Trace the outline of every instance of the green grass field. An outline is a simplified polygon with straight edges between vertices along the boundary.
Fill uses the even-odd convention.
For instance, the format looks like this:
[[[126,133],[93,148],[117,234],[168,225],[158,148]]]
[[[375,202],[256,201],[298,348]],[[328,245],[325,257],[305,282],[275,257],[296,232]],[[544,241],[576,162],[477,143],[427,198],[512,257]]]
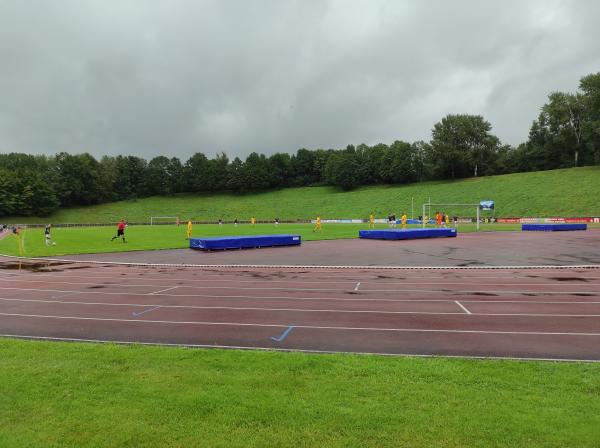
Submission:
[[[381,447],[597,447],[600,440],[600,364],[467,360],[434,358],[426,359],[349,355],[313,355],[293,353],[255,352],[23,341],[0,339],[0,410],[0,447],[136,447],[145,446],[168,447],[364,446]]]
[[[52,233],[53,240],[58,244],[49,247],[45,246],[44,230],[40,228],[32,228],[25,231],[24,255],[29,257],[46,256],[56,256],[69,254],[119,252],[138,250],[171,249],[188,247],[186,236],[186,226],[164,225],[153,226],[128,226],[126,233],[127,244],[119,240],[109,241],[116,232],[116,227],[79,227],[53,228]],[[195,224],[192,237],[208,237],[213,236],[287,233],[300,234],[303,241],[308,241],[350,238],[357,238],[359,229],[368,229],[368,224],[323,224],[323,232],[312,232],[313,224],[281,224],[277,227],[272,224],[258,224],[254,226],[247,224],[236,227],[232,224],[215,225]],[[12,234],[0,240],[0,254],[11,255],[19,255],[16,239]],[[520,229],[520,225],[512,224],[481,224],[481,231],[508,231]],[[475,224],[459,224],[459,232],[475,231]],[[387,228],[386,224],[378,224],[375,228]]]
[[[376,211],[378,217],[385,217],[390,211],[398,215],[404,212],[411,215],[411,198],[414,198],[414,216],[422,214],[420,207],[431,198],[434,203],[477,203],[484,199],[496,200],[496,215],[501,216],[600,216],[600,202],[597,198],[600,187],[600,166],[587,167],[466,179],[458,181],[430,182],[400,186],[377,186],[365,187],[349,192],[330,187],[293,188],[244,195],[229,193],[192,195],[184,194],[168,197],[154,197],[87,207],[63,208],[48,218],[22,217],[1,218],[2,222],[104,223],[117,221],[122,217],[131,222],[148,222],[151,216],[178,216],[182,219],[207,220],[232,219],[249,220],[252,215],[261,220],[271,220],[275,217],[287,220],[314,218],[318,213],[324,218],[366,218],[371,210]],[[446,210],[450,215],[474,212],[458,210]]]

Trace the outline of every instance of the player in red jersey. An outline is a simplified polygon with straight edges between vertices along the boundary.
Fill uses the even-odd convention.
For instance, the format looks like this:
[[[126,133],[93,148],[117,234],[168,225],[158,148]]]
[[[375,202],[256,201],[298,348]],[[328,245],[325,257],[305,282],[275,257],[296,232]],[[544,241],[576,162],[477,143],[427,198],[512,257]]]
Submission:
[[[126,242],[125,237],[125,233],[126,223],[124,219],[120,219],[122,220],[118,223],[117,230],[117,235],[113,237],[112,236],[111,242],[112,240],[117,239],[122,236],[123,242],[124,243]]]

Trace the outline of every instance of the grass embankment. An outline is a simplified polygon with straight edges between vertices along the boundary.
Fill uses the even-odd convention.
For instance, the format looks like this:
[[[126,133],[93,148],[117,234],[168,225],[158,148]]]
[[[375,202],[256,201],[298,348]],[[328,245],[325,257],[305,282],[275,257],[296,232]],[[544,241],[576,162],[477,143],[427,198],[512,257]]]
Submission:
[[[186,225],[157,225],[153,226],[128,226],[126,233],[126,244],[119,239],[111,242],[111,238],[116,232],[116,227],[78,227],[56,228],[52,229],[52,236],[57,246],[45,247],[44,229],[40,228],[26,229],[24,233],[24,255],[29,257],[46,256],[57,256],[69,254],[118,252],[143,250],[187,248],[189,244],[186,238]],[[233,235],[296,234],[300,234],[303,241],[325,240],[347,238],[357,238],[359,229],[368,229],[368,224],[323,224],[323,232],[312,232],[313,225],[309,224],[258,224],[254,226],[243,224],[236,227],[232,224],[214,225],[197,225],[193,227],[193,237],[229,236]],[[11,255],[19,255],[16,239],[12,234],[0,240],[0,254]],[[521,225],[509,224],[482,224],[481,229],[485,231],[502,230],[517,230]],[[459,224],[459,232],[475,231],[475,224]],[[387,228],[386,224],[377,224],[376,228]]]
[[[172,197],[154,197],[92,206],[61,209],[49,218],[25,218],[19,217],[1,218],[6,222],[102,223],[115,222],[122,217],[131,222],[148,222],[151,216],[178,216],[182,219],[191,218],[195,220],[240,219],[249,220],[252,215],[261,220],[270,220],[276,217],[283,219],[307,219],[319,214],[325,218],[366,218],[372,209],[380,218],[392,212],[398,215],[405,211],[410,217],[411,209],[411,198],[414,198],[414,216],[421,215],[421,205],[430,199],[435,203],[477,203],[484,199],[496,200],[496,216],[600,216],[600,202],[597,195],[600,190],[600,166],[475,178],[457,181],[431,182],[399,186],[377,186],[365,187],[349,192],[330,187],[293,188],[245,195],[227,193],[194,195],[183,194]],[[450,214],[473,214],[470,209],[445,210]]]
[[[600,436],[600,364],[401,358],[391,357],[253,352],[23,341],[0,339],[0,385],[0,445],[4,447],[41,446],[107,446],[116,447],[139,446],[181,447],[186,446],[304,446],[477,447],[597,447]]]

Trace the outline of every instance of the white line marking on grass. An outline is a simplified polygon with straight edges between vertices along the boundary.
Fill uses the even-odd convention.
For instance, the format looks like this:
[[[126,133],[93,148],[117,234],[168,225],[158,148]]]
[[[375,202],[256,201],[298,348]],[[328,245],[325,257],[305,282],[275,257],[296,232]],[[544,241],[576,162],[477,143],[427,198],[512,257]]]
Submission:
[[[461,308],[468,314],[473,314],[465,307],[457,300],[455,300],[455,303]]]
[[[490,334],[513,335],[554,336],[566,336],[599,337],[600,333],[558,332],[539,332],[505,331],[467,330],[449,329],[430,329],[408,328],[392,328],[329,326],[295,325],[294,328],[300,328],[318,330],[331,330],[364,331],[378,332],[431,333],[470,334]],[[216,326],[263,327],[274,328],[288,328],[289,324],[265,324],[230,322],[188,321],[154,320],[134,319],[104,318],[69,316],[11,313],[0,313],[0,316],[11,317],[37,318],[42,319],[75,320],[105,322],[118,322],[137,323],[181,325]]]

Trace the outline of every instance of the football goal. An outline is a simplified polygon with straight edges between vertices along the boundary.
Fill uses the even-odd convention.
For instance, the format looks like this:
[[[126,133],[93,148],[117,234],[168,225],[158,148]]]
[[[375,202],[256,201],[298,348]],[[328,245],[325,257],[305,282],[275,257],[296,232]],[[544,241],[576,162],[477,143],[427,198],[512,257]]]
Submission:
[[[153,225],[179,225],[180,221],[179,222],[179,217],[175,216],[152,216],[150,219],[150,224]]]
[[[448,203],[444,204],[440,203],[423,203],[422,227],[424,228],[426,224],[424,217],[428,216],[428,221],[435,217],[431,214],[433,206],[433,210],[434,216],[437,210],[450,216],[452,213],[456,213],[457,209],[465,209],[472,213],[475,212],[476,222],[476,228],[479,232],[480,226],[480,204],[454,204]]]

